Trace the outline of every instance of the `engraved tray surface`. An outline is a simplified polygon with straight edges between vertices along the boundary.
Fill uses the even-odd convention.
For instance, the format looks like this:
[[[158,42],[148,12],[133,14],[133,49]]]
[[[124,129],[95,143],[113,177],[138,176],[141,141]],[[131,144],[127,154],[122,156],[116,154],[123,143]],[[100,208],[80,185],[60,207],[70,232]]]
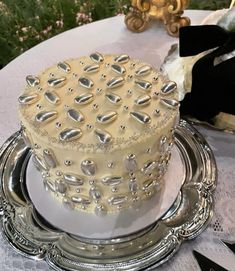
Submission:
[[[150,226],[135,233],[125,236],[109,239],[90,239],[72,235],[62,231],[52,226],[36,211],[29,198],[26,186],[25,173],[31,153],[29,148],[24,145],[20,131],[11,136],[0,149],[0,179],[1,183],[0,206],[1,225],[5,236],[13,247],[20,253],[36,260],[44,260],[52,267],[57,270],[80,270],[84,271],[97,270],[105,271],[110,270],[152,270],[169,259],[179,249],[182,242],[194,238],[204,230],[211,219],[213,206],[213,192],[216,186],[217,172],[215,160],[212,151],[200,133],[183,119],[176,131],[176,145],[180,152],[185,169],[185,180],[175,202],[164,216]]]

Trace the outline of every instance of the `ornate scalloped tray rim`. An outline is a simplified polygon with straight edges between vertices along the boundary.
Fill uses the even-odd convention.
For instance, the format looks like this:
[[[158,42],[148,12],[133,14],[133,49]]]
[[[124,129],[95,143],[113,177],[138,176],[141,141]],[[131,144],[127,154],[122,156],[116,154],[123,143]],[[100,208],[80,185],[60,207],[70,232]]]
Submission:
[[[146,229],[128,236],[106,240],[96,240],[86,239],[71,235],[54,228],[45,221],[37,212],[32,205],[28,197],[24,179],[24,174],[27,164],[30,150],[23,143],[20,130],[6,141],[0,150],[0,177],[1,183],[0,210],[3,233],[13,247],[24,256],[39,260],[44,260],[56,270],[86,271],[91,270],[122,270],[135,271],[144,269],[152,270],[172,257],[179,248],[183,241],[194,238],[204,230],[210,221],[213,211],[213,192],[216,186],[217,172],[214,156],[209,146],[199,132],[185,121],[181,120],[176,132],[176,144],[181,153],[186,171],[186,179],[175,202],[164,217]]]

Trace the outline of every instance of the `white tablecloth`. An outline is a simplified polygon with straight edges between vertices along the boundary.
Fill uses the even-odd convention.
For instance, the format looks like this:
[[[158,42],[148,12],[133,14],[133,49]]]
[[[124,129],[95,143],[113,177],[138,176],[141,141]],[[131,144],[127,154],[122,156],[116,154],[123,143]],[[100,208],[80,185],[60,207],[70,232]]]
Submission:
[[[171,45],[177,42],[177,38],[170,37],[165,31],[161,23],[157,22],[153,22],[149,29],[140,34],[132,33],[126,29],[123,16],[118,16],[73,29],[48,40],[29,50],[8,64],[5,68],[0,71],[0,145],[13,133],[19,129],[19,123],[17,115],[17,98],[24,88],[26,75],[38,73],[47,67],[61,60],[89,54],[94,51],[98,51],[106,53],[126,53],[150,63],[155,66],[159,67],[164,59]],[[200,269],[192,255],[192,250],[195,249],[201,252],[229,270],[235,271],[235,255],[219,242],[219,238],[235,240],[235,136],[203,129],[201,131],[208,140],[215,152],[219,173],[219,177],[217,189],[215,195],[215,214],[211,224],[204,233],[194,240],[183,244],[180,250],[169,262],[158,268],[158,270],[166,271],[170,270],[181,271],[199,271]],[[24,258],[13,251],[11,247],[4,240],[0,230],[0,270],[9,271],[46,271],[50,269],[45,262],[37,262]],[[190,17],[193,24],[199,24],[210,12],[208,11],[186,11],[186,15]]]

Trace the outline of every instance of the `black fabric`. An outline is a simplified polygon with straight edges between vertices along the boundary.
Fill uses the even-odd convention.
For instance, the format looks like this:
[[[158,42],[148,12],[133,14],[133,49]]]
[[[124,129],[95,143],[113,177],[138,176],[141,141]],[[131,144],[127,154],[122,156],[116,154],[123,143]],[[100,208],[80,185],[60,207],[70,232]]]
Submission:
[[[206,26],[188,26],[180,28],[180,56],[184,57],[185,56],[192,56],[207,50],[210,49],[217,47],[223,44],[227,39],[229,35],[227,31],[226,31],[222,28],[216,25],[208,25]]]
[[[225,61],[217,65],[214,65],[214,60],[217,57],[235,50],[235,33],[229,33],[218,26],[193,26],[189,27],[184,27],[180,29],[180,53],[183,56],[187,56],[207,50],[216,46],[217,48],[204,56],[196,62],[192,70],[192,86],[191,93],[187,93],[183,101],[182,100],[180,110],[182,115],[191,115],[201,120],[209,120],[215,116],[220,112],[223,112],[235,115],[235,57]],[[199,43],[195,43],[197,39]]]
[[[235,254],[235,243],[230,243],[223,241],[222,242]]]
[[[204,271],[229,271],[206,257],[200,253],[194,250],[193,251],[194,257],[195,257],[199,265],[201,270]]]

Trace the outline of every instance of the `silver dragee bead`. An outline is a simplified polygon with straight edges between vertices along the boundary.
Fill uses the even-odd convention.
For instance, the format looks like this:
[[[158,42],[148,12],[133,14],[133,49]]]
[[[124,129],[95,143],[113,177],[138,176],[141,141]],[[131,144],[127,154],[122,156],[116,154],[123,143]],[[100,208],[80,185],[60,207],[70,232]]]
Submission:
[[[68,117],[75,122],[81,123],[84,122],[85,118],[83,114],[82,115],[81,111],[73,109],[69,109],[67,112]]]
[[[96,117],[97,122],[101,123],[102,124],[106,124],[112,122],[117,119],[118,114],[116,113],[118,112],[112,111],[107,111],[102,114],[97,115],[97,119]]]
[[[30,93],[32,94],[25,94],[21,95],[18,99],[18,102],[22,105],[30,105],[36,103],[39,99],[39,95],[35,93]]]
[[[144,90],[148,91],[152,88],[152,84],[150,82],[143,80],[135,80],[135,84],[140,88]]]
[[[43,112],[39,112],[36,116],[35,118],[36,122],[41,123],[47,123],[55,119],[58,115],[57,111],[41,111]]]
[[[28,86],[33,87],[34,87],[40,84],[40,79],[37,77],[32,75],[28,75],[26,78],[26,83],[27,81]]]
[[[82,132],[81,129],[77,128],[76,129],[72,128],[68,128],[64,130],[59,134],[59,139],[64,142],[67,142],[75,140],[81,137],[82,136]]]
[[[46,163],[49,168],[55,168],[57,164],[55,156],[52,150],[46,149],[44,149],[43,152],[43,157]]]
[[[143,106],[147,105],[151,103],[151,97],[149,95],[145,94],[146,95],[142,95],[140,96],[134,101],[137,106]]]
[[[125,74],[126,72],[126,71],[125,67],[122,66],[117,64],[113,64],[111,67],[113,71],[121,75]]]
[[[82,161],[81,164],[81,169],[84,174],[90,176],[94,175],[96,172],[96,165],[94,161],[90,160],[87,159],[87,160]]]
[[[64,72],[69,73],[71,70],[71,68],[69,64],[65,62],[59,62],[57,65],[58,69],[62,70]]]
[[[94,52],[96,53],[92,53],[90,56],[90,59],[95,62],[100,63],[102,63],[104,61],[104,57],[102,56],[103,55],[97,52]]]
[[[136,112],[130,112],[130,115],[136,120],[142,124],[149,124],[151,123],[151,119],[149,115],[146,113],[138,111],[134,111]]]
[[[60,98],[55,92],[51,91],[46,91],[44,94],[44,96],[48,102],[54,105],[56,105],[60,103]]]
[[[135,75],[138,76],[138,77],[147,75],[151,72],[152,68],[150,66],[146,65],[145,65],[143,66],[142,66],[135,71]]]
[[[106,176],[108,177],[104,177],[102,180],[102,183],[105,185],[112,186],[117,185],[123,182],[123,177],[119,176]]]
[[[66,83],[66,77],[62,77],[60,78],[52,78],[47,81],[47,82],[50,87],[59,88],[65,85]]]
[[[105,97],[106,97],[108,101],[112,103],[112,104],[119,105],[122,103],[122,100],[120,96],[113,93],[106,93]]]
[[[112,141],[113,137],[112,138],[111,134],[104,130],[99,129],[95,129],[94,132],[94,133],[98,139],[100,143],[105,144],[110,143]]]
[[[120,56],[115,57],[114,61],[121,64],[127,63],[130,59],[130,57],[128,55],[124,54],[122,55],[118,55]]]
[[[81,94],[74,99],[76,104],[81,105],[83,105],[91,103],[94,99],[94,95],[91,93],[85,93]]]
[[[177,84],[175,82],[171,81],[169,82],[164,84],[161,88],[161,92],[163,95],[167,95],[173,92],[177,89]]]
[[[94,82],[90,79],[83,76],[79,78],[78,81],[81,86],[85,88],[90,89],[94,86]]]
[[[107,83],[107,88],[112,89],[116,88],[123,85],[125,81],[124,77],[118,76],[120,77],[114,77],[110,79]]]
[[[77,175],[71,174],[72,173],[68,173],[64,174],[64,181],[70,185],[79,186],[83,185],[84,183],[84,182],[83,178]]]
[[[167,99],[161,98],[161,102],[168,107],[171,108],[175,109],[179,107],[180,103],[176,100],[172,99]]]
[[[89,65],[85,66],[83,70],[85,71],[83,72],[89,73],[93,73],[99,71],[100,67],[98,64],[91,64],[93,65]]]

